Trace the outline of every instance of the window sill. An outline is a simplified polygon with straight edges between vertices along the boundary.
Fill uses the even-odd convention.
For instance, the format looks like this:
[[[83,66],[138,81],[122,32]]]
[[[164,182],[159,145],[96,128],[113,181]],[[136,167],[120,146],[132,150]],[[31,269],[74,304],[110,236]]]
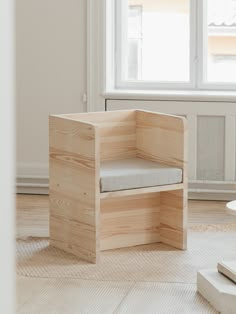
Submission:
[[[110,91],[104,92],[102,96],[107,99],[134,100],[145,100],[162,101],[160,100],[167,101],[190,101],[223,102],[236,102],[236,92],[228,91],[205,91],[175,90],[138,90],[140,91],[134,90],[112,90]]]

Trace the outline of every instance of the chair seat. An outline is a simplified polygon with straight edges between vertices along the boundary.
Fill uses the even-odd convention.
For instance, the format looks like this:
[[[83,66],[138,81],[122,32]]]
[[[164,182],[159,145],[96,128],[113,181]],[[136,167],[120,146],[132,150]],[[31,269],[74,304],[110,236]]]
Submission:
[[[169,166],[159,163],[146,160],[139,158],[133,158],[131,159],[127,159],[107,161],[101,163],[100,176],[100,191],[103,192],[117,191],[122,190],[139,188],[173,184],[182,183],[182,169]]]

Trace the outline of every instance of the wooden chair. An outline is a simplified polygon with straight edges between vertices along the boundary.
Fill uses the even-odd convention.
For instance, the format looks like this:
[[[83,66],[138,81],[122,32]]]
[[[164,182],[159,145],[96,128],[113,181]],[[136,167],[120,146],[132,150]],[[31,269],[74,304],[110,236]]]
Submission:
[[[186,249],[187,231],[187,129],[186,118],[139,110],[118,111],[54,115],[50,117],[50,244],[88,261],[95,263],[99,260],[100,252],[104,250],[158,242],[164,243],[179,249]]]

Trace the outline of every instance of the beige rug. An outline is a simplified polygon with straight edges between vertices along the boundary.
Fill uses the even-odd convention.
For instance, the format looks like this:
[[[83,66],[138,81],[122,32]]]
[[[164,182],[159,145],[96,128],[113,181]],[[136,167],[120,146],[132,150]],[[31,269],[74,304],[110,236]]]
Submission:
[[[49,246],[48,239],[40,238],[29,238],[17,241],[17,273],[21,276],[47,278],[75,278],[95,280],[114,281],[119,281],[123,280],[130,281],[163,282],[192,283],[196,283],[196,274],[199,269],[216,267],[217,262],[221,260],[236,260],[236,232],[234,228],[226,231],[220,228],[216,231],[198,232],[201,228],[196,231],[190,231],[188,238],[188,251],[183,251],[177,250],[162,244],[154,244],[122,249],[113,250],[102,252],[101,261],[98,265],[90,264],[60,250]]]
[[[236,232],[236,223],[221,223],[223,224],[217,223],[219,224],[194,224],[190,227],[190,231],[205,232]]]
[[[218,313],[201,295],[197,293],[195,284],[143,282],[138,283],[130,282],[109,282],[60,278],[54,278],[46,279],[22,277],[18,279],[18,299],[22,301],[18,303],[17,314],[110,314],[191,314],[216,314]],[[28,302],[24,295],[24,291],[29,291],[30,295]]]

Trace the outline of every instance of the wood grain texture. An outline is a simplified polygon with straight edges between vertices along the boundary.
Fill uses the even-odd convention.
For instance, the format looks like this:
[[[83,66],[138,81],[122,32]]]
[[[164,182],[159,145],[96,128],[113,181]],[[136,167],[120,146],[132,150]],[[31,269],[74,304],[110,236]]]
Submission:
[[[17,212],[16,219],[17,220],[16,233],[17,238],[38,237],[49,237],[49,195],[32,195],[18,194],[16,197],[16,207]],[[230,215],[225,211],[226,203],[225,201],[209,201],[189,200],[189,207],[188,224],[190,228],[196,228],[199,226],[219,226],[227,224],[232,225],[236,224],[236,216]]]
[[[101,200],[101,250],[111,249],[158,242],[160,241],[160,193],[150,193],[152,194],[147,194],[132,196],[128,196],[106,199]]]
[[[184,189],[181,190],[164,192],[161,192],[160,205],[161,210],[160,215],[160,228],[161,242],[170,245],[179,249],[187,249],[187,200]]]
[[[16,197],[16,238],[38,237],[49,237],[49,197],[50,196],[46,195],[17,194]]]
[[[96,262],[99,256],[99,171],[99,153],[98,130],[96,126],[84,122],[74,121],[62,117],[50,116],[50,218],[50,243],[55,246],[89,261]]]
[[[84,113],[62,115],[62,116],[75,121],[82,121],[96,125],[99,127],[100,145],[100,157],[101,161],[108,160],[113,160],[127,158],[132,158],[136,156],[136,116],[134,110],[128,110],[126,111],[106,112]]]
[[[129,121],[119,122],[111,122],[102,124],[99,128],[100,140],[101,157],[101,161],[110,160],[122,159],[127,158],[132,158],[136,156],[136,136],[134,115],[132,114],[133,118]]]
[[[100,145],[100,155],[101,161],[110,160],[114,160],[126,158],[132,158],[136,156],[136,128],[135,111],[121,111],[116,113],[106,112],[102,114],[104,115],[99,115],[96,120],[99,125]]]
[[[137,149],[137,155],[142,158],[160,162],[173,166],[180,167],[183,171],[183,189],[176,191],[161,192],[161,214],[160,219],[161,225],[160,229],[161,239],[162,242],[180,249],[187,249],[187,215],[188,211],[187,206],[187,202],[188,176],[187,172],[188,152],[187,123],[186,118],[150,112],[141,111],[137,110],[136,127],[137,137],[136,141]]]
[[[137,156],[146,159],[159,162],[173,166],[184,168],[184,166],[187,161],[187,131],[186,118],[180,117],[138,110],[136,112],[136,136]]]

